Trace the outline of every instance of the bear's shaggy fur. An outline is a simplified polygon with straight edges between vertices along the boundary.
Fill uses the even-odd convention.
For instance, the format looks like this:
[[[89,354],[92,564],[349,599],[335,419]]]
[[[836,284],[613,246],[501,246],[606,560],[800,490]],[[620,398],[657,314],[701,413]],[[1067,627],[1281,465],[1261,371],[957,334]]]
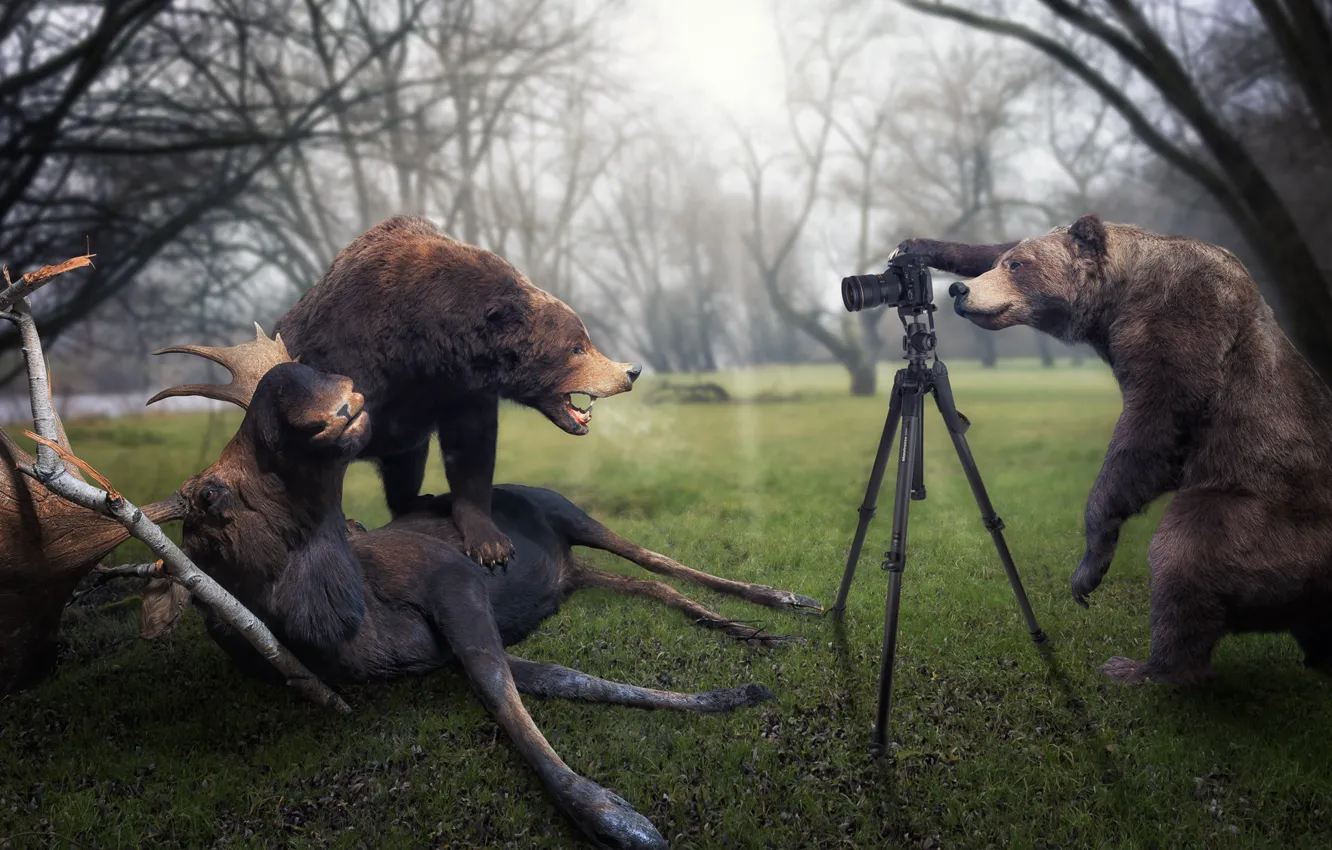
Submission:
[[[595,348],[575,311],[532,284],[508,262],[491,252],[451,239],[422,217],[394,216],[362,234],[339,253],[321,281],[300,299],[275,325],[293,358],[322,371],[349,377],[364,396],[376,428],[361,457],[377,460],[389,509],[395,518],[413,508],[422,484],[431,434],[437,432],[454,501],[453,516],[469,556],[486,565],[506,563],[513,547],[489,517],[500,398],[534,407],[571,434],[586,435],[590,412],[574,407],[571,394],[605,397],[629,390],[641,370],[637,364],[611,362]]]
[[[1086,508],[1086,551],[1070,582],[1080,605],[1100,583],[1111,562],[1122,523],[1167,491],[1176,493],[1151,541],[1151,654],[1146,663],[1114,657],[1100,669],[1118,682],[1138,682],[1147,677],[1185,685],[1209,678],[1213,649],[1225,634],[1246,631],[1290,631],[1313,668],[1332,669],[1332,393],[1283,334],[1247,270],[1229,251],[1203,242],[1100,221],[1089,215],[1043,236],[1005,245],[974,246],[909,239],[898,251],[928,255],[930,265],[972,279],[961,286],[954,310],[984,329],[1029,325],[1066,341],[1090,343],[1112,368],[1123,395],[1123,410]]]

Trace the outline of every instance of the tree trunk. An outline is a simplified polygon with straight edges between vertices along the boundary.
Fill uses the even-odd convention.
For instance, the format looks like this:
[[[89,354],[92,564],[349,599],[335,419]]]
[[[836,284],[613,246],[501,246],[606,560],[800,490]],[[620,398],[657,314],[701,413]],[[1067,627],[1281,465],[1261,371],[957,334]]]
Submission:
[[[980,362],[983,367],[992,368],[997,366],[997,349],[993,331],[984,330],[973,326],[973,332],[975,333],[980,353]]]
[[[851,386],[850,391],[853,396],[872,396],[876,394],[877,388],[877,364],[872,362],[855,365],[848,365],[851,378]]]
[[[1050,343],[1049,337],[1038,331],[1036,333],[1036,342],[1042,366],[1047,368],[1053,367],[1055,362]]]

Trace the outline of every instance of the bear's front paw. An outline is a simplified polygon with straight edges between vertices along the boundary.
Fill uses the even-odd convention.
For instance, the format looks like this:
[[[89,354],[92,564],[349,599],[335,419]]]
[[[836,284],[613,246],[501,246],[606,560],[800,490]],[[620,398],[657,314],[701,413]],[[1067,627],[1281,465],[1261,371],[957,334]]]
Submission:
[[[490,521],[468,523],[466,528],[460,528],[463,538],[463,551],[470,558],[491,571],[496,567],[503,567],[507,570],[507,563],[514,557],[515,550],[511,540]]]
[[[927,245],[928,240],[917,238],[909,238],[901,242],[889,256],[889,260],[908,254],[925,255],[927,264],[933,259],[930,255]]]
[[[1087,552],[1083,557],[1071,578],[1070,585],[1072,595],[1075,601],[1084,608],[1088,607],[1087,597],[1098,588],[1109,566],[1109,559]]]

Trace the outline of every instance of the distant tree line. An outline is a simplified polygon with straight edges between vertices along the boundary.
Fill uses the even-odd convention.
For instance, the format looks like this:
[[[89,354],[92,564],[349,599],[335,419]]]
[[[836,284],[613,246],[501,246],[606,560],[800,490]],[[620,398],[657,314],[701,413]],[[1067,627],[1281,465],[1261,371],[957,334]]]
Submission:
[[[142,382],[114,353],[142,354],[170,341],[232,342],[256,319],[268,324],[319,278],[336,252],[358,233],[395,212],[427,215],[456,236],[508,256],[540,286],[571,302],[609,352],[641,358],[658,372],[698,372],[752,364],[832,360],[845,367],[852,393],[875,393],[877,364],[901,356],[893,311],[843,312],[836,292],[841,275],[881,271],[892,246],[909,235],[989,242],[1035,234],[1087,212],[1223,242],[1252,264],[1295,340],[1325,376],[1332,375],[1332,218],[1332,64],[1327,63],[1328,4],[1307,0],[1234,2],[1204,12],[1174,0],[957,4],[904,0],[886,7],[863,0],[775,0],[771,14],[784,69],[785,113],[758,125],[720,114],[708,135],[637,91],[620,46],[627,4],[562,0],[121,0],[16,0],[0,10],[0,261],[19,271],[91,248],[98,268],[73,286],[40,293],[34,308],[53,355],[78,361],[87,383],[114,389]],[[940,322],[951,357],[1082,356],[1024,328],[989,334],[956,319],[941,295]],[[0,328],[0,381],[17,375],[16,337]]]

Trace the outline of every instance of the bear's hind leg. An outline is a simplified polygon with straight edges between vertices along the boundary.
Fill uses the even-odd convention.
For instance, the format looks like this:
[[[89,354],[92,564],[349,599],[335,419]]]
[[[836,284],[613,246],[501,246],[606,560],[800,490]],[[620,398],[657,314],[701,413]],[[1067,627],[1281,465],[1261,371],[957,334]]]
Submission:
[[[415,506],[423,482],[429,451],[429,441],[416,448],[399,454],[377,459],[377,466],[384,489],[386,502],[392,517],[396,518],[411,511]]]
[[[1226,632],[1224,612],[1217,589],[1208,582],[1209,573],[1217,567],[1207,547],[1189,539],[1168,514],[1163,520],[1149,550],[1149,561],[1152,571],[1151,604],[1151,655],[1145,663],[1117,656],[1109,659],[1099,670],[1108,677],[1123,684],[1134,684],[1147,680],[1182,686],[1201,684],[1213,676],[1211,659],[1214,649]]]
[[[1212,653],[1225,632],[1223,620],[1211,608],[1210,600],[1187,596],[1192,590],[1166,588],[1159,592],[1154,586],[1151,603],[1151,655],[1145,663],[1122,657],[1112,657],[1099,669],[1103,674],[1122,684],[1136,684],[1148,679],[1162,683],[1183,686],[1202,684],[1213,676]],[[1156,584],[1169,584],[1158,577]]]

